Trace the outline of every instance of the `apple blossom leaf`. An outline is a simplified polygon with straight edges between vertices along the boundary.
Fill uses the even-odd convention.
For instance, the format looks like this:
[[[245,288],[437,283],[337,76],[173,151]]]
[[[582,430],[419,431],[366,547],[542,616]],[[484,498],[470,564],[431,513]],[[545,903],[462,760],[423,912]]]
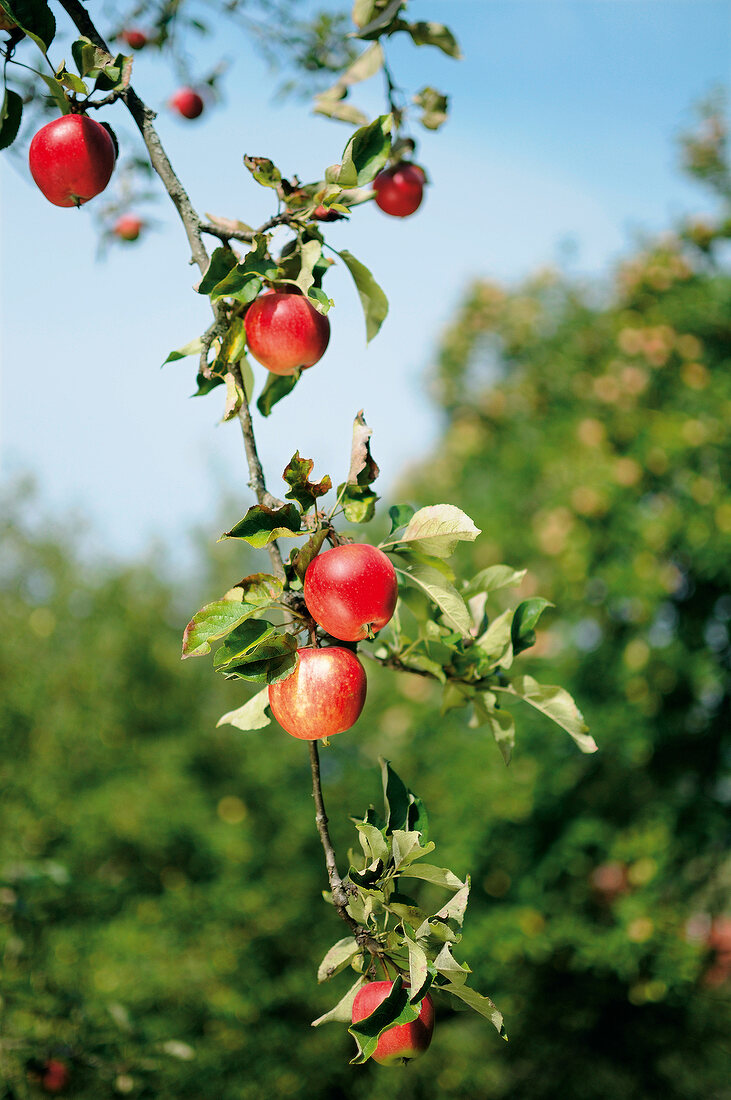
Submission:
[[[570,694],[563,687],[542,685],[527,674],[513,679],[508,687],[495,685],[493,690],[521,699],[546,715],[569,733],[583,753],[594,753],[598,748],[592,736],[588,734],[588,727],[579,709]]]
[[[54,38],[56,29],[56,22],[53,14],[45,0],[0,0],[0,6],[14,23],[37,44],[45,55]]]
[[[390,132],[393,125],[393,115],[381,115],[372,122],[358,129],[349,140],[344,150],[337,182],[344,188],[363,186],[373,181],[375,177],[388,162],[391,146]]]
[[[502,1038],[507,1039],[504,1028],[503,1017],[491,999],[473,990],[464,984],[458,985],[451,981],[440,985],[439,989],[456,997],[491,1022]]]
[[[240,730],[245,731],[257,730],[265,727],[271,723],[271,718],[268,713],[269,707],[269,700],[268,687],[265,687],[240,707],[222,715],[216,724],[217,728],[225,724],[229,724]]]
[[[23,103],[22,97],[13,90],[6,87],[0,115],[0,149],[4,149],[10,146],[16,138],[21,122]]]
[[[422,113],[419,120],[426,129],[437,130],[448,118],[448,97],[428,85],[413,97],[414,104],[422,109]]]
[[[388,995],[369,1016],[356,1023],[352,1023],[348,1029],[355,1039],[359,1049],[357,1055],[352,1059],[350,1064],[361,1064],[369,1059],[376,1050],[378,1039],[382,1032],[393,1026],[412,1022],[418,1018],[420,1006],[411,1004],[409,1000],[409,990],[404,987],[402,978],[398,975]]]
[[[274,637],[276,630],[268,621],[256,619],[249,619],[244,621],[228,633],[224,642],[218,649],[214,655],[214,667],[218,672],[235,663],[240,663],[257,648]]]
[[[433,977],[433,968],[431,973],[427,956],[422,947],[404,931],[404,939],[408,950],[409,968],[410,1001],[415,1004],[421,1001],[432,983]]]
[[[197,337],[179,349],[170,352],[163,364],[163,366],[169,363],[194,355],[199,355],[202,350],[202,341],[200,337]]]
[[[262,157],[253,157],[245,155],[243,159],[244,165],[250,172],[255,180],[263,186],[269,187],[278,190],[282,182],[281,172],[279,170],[270,159]]]
[[[391,29],[405,3],[405,0],[390,0],[381,11],[374,15],[372,19],[360,28],[360,33],[356,36],[363,39],[377,38],[382,34]],[[377,9],[374,4],[374,11]]]
[[[209,295],[214,289],[237,264],[237,255],[229,248],[221,246],[216,248],[211,257],[208,267],[196,289],[199,294]]]
[[[468,609],[462,598],[454,587],[436,567],[427,565],[413,559],[410,554],[399,555],[402,565],[395,565],[396,571],[406,580],[422,589],[439,608],[446,623],[457,630],[464,637],[470,636],[471,620]]]
[[[210,652],[210,641],[219,640],[259,609],[241,600],[224,598],[206,605],[197,612],[186,627],[183,636],[182,659],[205,655]]]
[[[515,587],[521,583],[528,570],[515,570],[511,567],[503,564],[496,564],[481,571],[468,581],[461,593],[466,597],[490,592],[501,588],[510,586]]]
[[[450,57],[461,59],[462,55],[458,44],[452,32],[445,25],[430,21],[420,21],[403,27],[411,37],[415,45],[429,45],[437,47]]]
[[[434,960],[434,965],[439,974],[445,977],[453,984],[457,986],[461,986],[465,984],[468,976],[472,971],[467,964],[461,964],[456,961],[452,955],[451,944],[445,943]]]
[[[371,341],[378,333],[388,313],[388,299],[368,268],[358,260],[347,249],[342,249],[337,253],[349,269],[360,298],[365,318],[367,343]]]
[[[361,524],[371,521],[375,513],[375,505],[379,498],[378,494],[366,486],[351,485],[344,483],[338,487],[338,494],[346,519],[351,523]]]
[[[462,889],[466,884],[448,869],[421,863],[415,863],[407,866],[399,872],[400,877],[415,878],[455,891]]]
[[[474,728],[483,725],[488,725],[499,748],[506,765],[510,764],[515,741],[515,723],[512,714],[508,711],[496,706],[496,697],[493,692],[476,692],[473,699],[474,709],[474,715],[469,724]]]
[[[396,505],[389,508],[389,516],[391,520],[391,529],[389,533],[392,534],[397,530],[407,525],[415,513],[415,509],[410,505],[406,504]]]
[[[318,983],[326,982],[342,971],[361,950],[360,946],[352,935],[340,939],[327,952],[319,966],[317,974]]]
[[[389,546],[405,544],[416,544],[416,548],[422,553],[446,558],[452,555],[459,541],[474,541],[481,532],[467,515],[457,507],[447,504],[441,504],[422,508],[415,512],[402,533],[398,538],[380,546]]]
[[[535,597],[524,601],[516,608],[513,617],[511,634],[513,651],[516,655],[526,649],[534,645],[536,640],[535,626],[546,608],[555,606],[549,601],[540,597]]]
[[[249,509],[244,517],[229,531],[223,534],[218,541],[228,538],[240,538],[256,548],[261,548],[279,537],[295,537],[301,532],[301,514],[293,503],[274,509],[261,505],[256,505]]]
[[[298,370],[291,375],[278,375],[268,372],[268,379],[257,401],[257,407],[260,413],[265,417],[270,415],[274,405],[288,395],[296,385],[303,371]]]
[[[354,984],[335,1006],[329,1011],[312,1022],[311,1026],[316,1027],[328,1022],[350,1023],[352,1019],[352,1013],[353,1003],[359,990],[365,983],[365,978],[359,977]]]
[[[245,577],[226,594],[226,599],[241,599],[248,604],[262,608],[277,600],[283,591],[283,581],[271,574],[256,573]]]
[[[312,560],[317,556],[327,536],[327,527],[315,532],[303,546],[292,552],[291,563],[299,579],[303,582],[307,568]]]
[[[290,487],[285,494],[286,499],[297,501],[304,514],[316,504],[317,499],[325,495],[332,487],[332,482],[328,474],[317,483],[309,481],[309,477],[314,465],[313,459],[301,459],[298,450],[294,455],[285,469],[282,476]]]

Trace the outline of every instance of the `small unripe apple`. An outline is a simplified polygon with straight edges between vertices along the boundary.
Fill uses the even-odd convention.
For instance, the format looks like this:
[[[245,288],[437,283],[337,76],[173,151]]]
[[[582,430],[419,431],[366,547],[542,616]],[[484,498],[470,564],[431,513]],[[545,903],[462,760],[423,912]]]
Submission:
[[[317,311],[307,298],[300,294],[280,291],[273,291],[259,296],[248,309],[245,318],[246,339],[249,349],[256,360],[274,374],[293,375],[298,369],[312,366],[322,357],[328,345],[330,334],[330,324],[327,317]]]
[[[318,624],[332,636],[342,641],[358,641],[372,635],[384,627],[392,617],[398,596],[398,586],[396,572],[389,558],[379,549],[370,545],[357,543],[337,546],[316,556],[307,568],[304,583],[304,596],[308,611]]]
[[[294,737],[305,740],[315,740],[331,736],[349,729],[358,719],[365,701],[367,685],[365,672],[356,655],[348,649],[337,647],[325,648],[299,648],[298,653],[299,660],[293,673],[282,681],[269,685],[269,702],[273,715],[282,727]]]
[[[200,116],[204,108],[204,102],[200,94],[190,87],[184,87],[177,90],[171,97],[169,101],[169,106],[184,118],[189,119],[194,119]]]
[[[406,1062],[420,1056],[429,1048],[434,1028],[434,1008],[431,996],[427,994],[420,1003],[419,1015],[416,1020],[410,1023],[393,1026],[380,1035],[375,1053],[370,1057],[379,1064],[388,1066]],[[375,981],[362,986],[355,997],[352,1012],[352,1022],[356,1023],[372,1014],[390,993],[393,983],[389,981]]]
[[[113,233],[120,239],[124,241],[131,242],[138,239],[143,226],[143,222],[141,218],[134,214],[124,214],[118,218],[113,228]]]
[[[69,114],[48,123],[35,134],[29,147],[29,166],[33,179],[48,200],[55,205],[63,207],[80,206],[104,190],[108,183],[114,168],[116,156],[113,140],[105,127],[84,115]]]
[[[70,1079],[70,1073],[66,1064],[58,1059],[49,1059],[42,1068],[40,1080],[41,1086],[46,1093],[56,1094],[62,1092],[68,1084]]]
[[[373,184],[376,194],[375,201],[384,212],[392,216],[405,217],[414,213],[421,204],[426,175],[419,166],[406,162],[400,162],[378,173]]]
[[[124,29],[119,37],[131,48],[135,50],[140,50],[148,43],[147,35],[143,32],[137,29]]]

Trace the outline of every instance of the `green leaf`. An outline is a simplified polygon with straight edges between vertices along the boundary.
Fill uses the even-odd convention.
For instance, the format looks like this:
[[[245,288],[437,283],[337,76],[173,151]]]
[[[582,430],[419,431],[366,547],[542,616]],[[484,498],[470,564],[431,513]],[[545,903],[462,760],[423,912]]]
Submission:
[[[432,87],[427,86],[413,97],[414,104],[422,109],[422,113],[419,120],[424,127],[433,131],[439,129],[448,118],[448,97]]]
[[[207,269],[197,287],[198,294],[209,295],[217,285],[237,264],[236,254],[229,248],[221,246],[215,249],[212,255]]]
[[[181,348],[170,352],[163,364],[163,366],[169,363],[194,355],[199,355],[202,350],[202,341],[200,337],[197,337]]]
[[[282,179],[281,173],[269,158],[259,157],[244,156],[243,161],[245,166],[250,172],[255,180],[263,186],[269,187],[277,190],[281,187]]]
[[[409,969],[410,999],[412,1003],[421,1001],[431,984],[432,977],[429,971],[429,965],[426,953],[421,946],[405,932],[404,937],[408,949],[409,963]]]
[[[98,70],[101,60],[106,53],[97,47],[86,36],[82,36],[73,42],[71,48],[72,56],[81,77],[89,76],[94,70]]]
[[[484,692],[475,694],[474,701],[474,717],[470,722],[471,726],[475,727],[485,724],[489,726],[498,747],[502,755],[506,765],[510,764],[515,741],[515,723],[512,715],[509,711],[495,707],[495,695],[491,692]]]
[[[448,869],[421,863],[413,863],[399,872],[401,877],[414,878],[429,882],[435,885],[456,891],[464,888],[466,884]]]
[[[391,529],[389,533],[392,534],[397,530],[407,525],[415,513],[415,509],[411,505],[405,504],[391,506],[393,507],[389,508],[389,516],[391,520]]]
[[[224,384],[224,376],[212,373],[207,375],[200,371],[196,375],[197,389],[193,396],[203,396],[210,392],[218,386]]]
[[[384,863],[382,859],[372,861],[366,868],[359,870],[351,866],[348,873],[349,878],[357,885],[371,890],[375,889],[377,883],[382,879],[384,871]],[[378,893],[383,894],[379,889]]]
[[[337,182],[344,188],[363,186],[373,181],[375,177],[388,162],[391,148],[390,132],[393,124],[393,118],[391,114],[380,116],[369,124],[359,129],[352,135],[343,152],[342,162]]]
[[[232,298],[247,304],[254,300],[262,290],[262,280],[271,280],[276,278],[280,271],[279,264],[268,255],[269,241],[265,234],[255,234],[253,246],[241,261],[224,274],[209,291],[212,302],[224,298]]]
[[[238,363],[244,354],[246,346],[246,336],[244,319],[240,317],[233,317],[230,323],[222,342],[218,358],[228,365]]]
[[[218,541],[228,538],[240,538],[256,548],[260,548],[280,537],[295,537],[301,532],[301,515],[294,504],[289,504],[277,509],[272,509],[262,505],[253,506],[246,514],[230,531],[223,534]]]
[[[376,9],[376,0],[354,0],[351,18],[354,24],[359,28],[361,28],[370,22]]]
[[[57,80],[66,88],[79,95],[84,95],[88,94],[88,90],[83,80],[75,74],[63,68],[56,73]]]
[[[367,822],[360,822],[356,827],[359,832],[361,845],[366,858],[369,862],[375,860],[382,860],[384,864],[388,861],[389,855],[388,845],[381,830]]]
[[[337,253],[348,268],[358,291],[365,317],[367,342],[371,341],[378,333],[388,313],[388,301],[384,292],[375,280],[369,269],[357,260],[348,250],[344,249]]]
[[[256,660],[258,656],[253,652],[260,648],[262,644],[271,641],[276,633],[276,629],[268,621],[257,619],[247,619],[229,632],[223,644],[219,647],[214,656],[214,669],[220,671],[233,664],[247,663],[244,659],[248,657],[252,660]]]
[[[459,985],[450,982],[444,985],[440,985],[440,989],[456,997],[491,1022],[502,1037],[507,1039],[504,1030],[503,1017],[490,998],[482,995],[463,984]]]
[[[317,483],[311,482],[309,476],[314,466],[313,459],[301,459],[298,450],[294,455],[285,469],[282,476],[290,487],[285,494],[286,498],[298,502],[304,514],[314,506],[319,498],[325,495],[332,487],[331,479],[327,475]]]
[[[376,14],[370,22],[360,28],[360,32],[358,37],[365,39],[371,38],[376,38],[391,28],[395,22],[401,10],[404,6],[405,0],[390,0],[381,11]]]
[[[413,544],[421,553],[447,558],[451,556],[459,541],[474,541],[481,532],[469,517],[457,507],[447,504],[441,504],[422,508],[414,513],[402,534],[397,539],[381,545]]]
[[[270,574],[257,573],[246,576],[226,594],[226,598],[240,598],[248,604],[262,608],[277,600],[283,591],[283,582],[278,578]]]
[[[238,413],[243,403],[244,395],[242,388],[238,384],[234,376],[231,372],[227,372],[224,376],[224,380],[227,392],[223,418],[224,422],[233,419]]]
[[[333,90],[319,94],[315,98],[312,112],[359,126],[365,124],[368,120],[368,115],[353,105],[342,101],[347,93],[337,94]]]
[[[582,752],[589,753],[596,752],[598,747],[592,736],[588,734],[588,728],[581,713],[571,695],[564,689],[558,686],[541,685],[532,677],[526,675],[513,679],[509,687],[494,686],[493,690],[516,696],[543,713],[568,732]]]
[[[6,13],[39,47],[45,55],[55,35],[56,29],[55,19],[47,3],[43,0],[0,0],[0,6]]]
[[[286,678],[293,672],[298,660],[297,651],[297,640],[293,635],[276,633],[273,629],[262,637],[256,645],[229,663],[217,666],[216,669],[228,678],[245,680],[249,682],[267,684],[277,682]],[[220,651],[214,657],[214,666]]]
[[[288,394],[289,394],[299,381],[302,371],[298,369],[293,375],[278,375],[268,372],[268,378],[263,390],[257,401],[257,408],[264,417],[269,416],[274,406]]]
[[[439,974],[447,978],[450,982],[456,986],[463,986],[472,970],[467,964],[460,964],[452,957],[451,944],[445,943],[434,960],[434,965]]]
[[[422,589],[435,604],[439,607],[446,622],[466,637],[470,636],[471,620],[467,606],[452,584],[447,581],[441,572],[432,566],[423,564],[413,559],[408,555],[403,555],[401,559],[407,563],[404,567],[396,566],[396,571],[413,584]]]
[[[405,27],[416,46],[429,45],[437,47],[450,57],[461,59],[462,55],[457,42],[452,32],[445,25],[435,22],[419,21]]]
[[[65,115],[71,113],[71,105],[68,97],[62,85],[56,78],[41,73],[39,74],[48,87],[52,97],[63,114]]]
[[[365,979],[360,977],[337,1004],[333,1009],[318,1018],[312,1022],[311,1026],[316,1027],[328,1022],[350,1023],[352,1019],[352,1013],[353,1003],[359,990],[365,983]]]
[[[420,928],[426,918],[424,911],[418,906],[414,899],[400,893],[392,893],[388,902],[384,907],[389,912],[393,914],[414,929]]]
[[[493,620],[488,626],[484,633],[477,638],[475,645],[485,656],[491,665],[500,663],[507,668],[512,664],[511,636],[513,611],[507,610]]]
[[[340,940],[329,949],[319,966],[317,974],[318,984],[329,980],[344,969],[361,950],[356,940],[352,935]]]
[[[372,431],[365,422],[363,410],[359,410],[354,420],[351,453],[350,466],[347,480],[348,484],[367,486],[377,479],[380,471],[370,452],[370,439],[372,435]]]
[[[541,615],[545,608],[554,606],[551,602],[540,597],[535,597],[522,602],[515,610],[513,618],[511,636],[513,651],[516,655],[535,644],[536,638],[535,627]]]
[[[271,723],[271,719],[268,713],[269,707],[269,700],[268,687],[265,687],[240,707],[221,716],[216,724],[218,727],[225,724],[229,724],[240,730],[246,731],[257,730],[265,727]]]
[[[22,115],[23,101],[21,96],[16,92],[6,87],[0,115],[0,150],[9,147],[15,139],[19,130]]]
[[[445,920],[454,922],[461,928],[469,899],[470,887],[470,880],[468,875],[464,885],[438,912],[436,916]]]
[[[382,758],[380,759],[386,819],[386,831],[389,835],[395,830],[404,830],[408,824],[408,814],[410,802],[409,793],[405,785],[388,761]]]
[[[319,240],[311,240],[304,243],[301,248],[301,264],[299,273],[295,281],[296,285],[300,288],[303,294],[307,295],[314,282],[313,269],[322,256],[322,246]]]
[[[296,573],[300,580],[304,582],[304,577],[308,566],[313,559],[317,556],[327,536],[327,528],[324,528],[314,533],[309,540],[303,546],[293,553],[292,563]]]
[[[375,506],[380,497],[372,490],[368,486],[349,485],[344,483],[337,487],[338,496],[346,518],[351,523],[362,524],[371,521],[375,514]]]
[[[223,599],[211,603],[201,608],[186,626],[183,637],[182,658],[206,655],[210,652],[210,642],[223,637],[259,609],[239,600]]]
[[[511,567],[503,564],[496,564],[481,571],[467,583],[463,590],[463,594],[466,598],[479,594],[488,593],[495,590],[510,586],[519,586],[526,574],[527,570],[515,570]]]
[[[399,874],[402,868],[430,853],[436,846],[432,843],[422,845],[420,832],[405,829],[394,829],[392,833],[392,846],[394,865]]]

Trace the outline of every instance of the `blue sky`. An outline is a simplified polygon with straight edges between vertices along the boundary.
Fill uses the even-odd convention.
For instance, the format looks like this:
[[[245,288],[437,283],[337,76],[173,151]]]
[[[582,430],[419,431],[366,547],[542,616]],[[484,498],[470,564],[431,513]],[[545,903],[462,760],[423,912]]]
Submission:
[[[679,176],[674,138],[691,119],[691,105],[731,75],[731,4],[715,0],[414,0],[413,17],[449,22],[464,48],[461,62],[393,40],[390,59],[400,83],[412,92],[428,83],[451,93],[452,117],[440,134],[424,134],[419,155],[433,181],[420,212],[408,220],[389,219],[372,205],[327,231],[334,247],[347,247],[371,268],[391,299],[391,314],[378,337],[366,350],[359,306],[347,272],[333,270],[326,286],[335,301],[330,350],[268,421],[256,418],[257,435],[272,490],[294,449],[316,460],[315,472],[341,480],[347,468],[352,417],[362,407],[374,431],[373,449],[382,469],[381,492],[436,442],[440,421],[428,397],[428,372],[440,333],[471,276],[511,281],[558,259],[567,240],[575,244],[570,266],[578,273],[599,276],[627,248],[638,230],[659,230],[680,213],[703,211],[705,196]],[[221,497],[235,494],[240,515],[250,503],[238,426],[221,424],[221,391],[194,401],[191,360],[159,368],[168,351],[197,335],[208,324],[207,303],[190,291],[195,279],[181,228],[163,199],[150,211],[159,224],[138,246],[113,248],[103,262],[97,262],[93,202],[80,211],[56,209],[46,202],[26,175],[5,160],[0,169],[2,273],[2,372],[0,376],[0,486],[27,472],[36,474],[44,503],[58,515],[72,508],[91,519],[94,546],[114,555],[136,554],[155,538],[184,556],[187,532],[197,523],[217,537]],[[242,167],[243,153],[270,156],[288,174],[312,180],[340,156],[348,128],[310,115],[307,102],[272,102],[273,78],[246,41],[219,36],[207,46],[201,69],[220,52],[232,59],[224,103],[193,124],[174,119],[163,107],[174,83],[158,59],[137,54],[133,82],[143,98],[161,110],[158,131],[197,208],[258,224],[272,213],[270,193],[254,183]],[[107,114],[127,149],[134,133],[118,106]],[[356,96],[368,111],[383,110],[376,82]],[[258,388],[265,372],[256,366]]]

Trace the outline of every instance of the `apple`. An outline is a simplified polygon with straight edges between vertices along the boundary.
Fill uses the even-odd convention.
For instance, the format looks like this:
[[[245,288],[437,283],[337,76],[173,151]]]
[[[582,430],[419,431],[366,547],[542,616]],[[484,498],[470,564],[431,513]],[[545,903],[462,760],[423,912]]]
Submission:
[[[141,50],[147,43],[148,39],[145,33],[137,29],[124,29],[119,36],[129,47],[135,50]]]
[[[124,214],[118,218],[113,228],[113,233],[120,239],[124,241],[131,242],[138,239],[143,226],[143,222],[141,218],[134,214]]]
[[[274,374],[291,375],[301,368],[307,368],[315,364],[323,355],[328,345],[330,334],[330,324],[328,318],[317,311],[307,298],[297,292],[271,291],[260,295],[249,308],[245,317],[246,338],[249,349],[256,360]]]
[[[175,92],[171,97],[169,101],[169,106],[184,118],[189,119],[194,119],[200,116],[204,108],[204,102],[200,94],[190,87],[182,87]]]
[[[353,543],[337,546],[320,554],[312,560],[306,571],[304,582],[304,596],[308,611],[318,624],[332,636],[342,641],[359,641],[382,629],[392,617],[398,596],[398,585],[395,569],[388,557],[381,550],[368,544]]]
[[[365,702],[367,683],[364,669],[357,657],[351,650],[339,647],[323,648],[307,648],[298,649],[298,663],[292,674],[282,681],[269,685],[269,702],[273,715],[282,727],[294,737],[305,740],[315,740],[331,736],[349,729],[357,721]]]
[[[112,174],[116,157],[115,147],[109,132],[99,123],[82,114],[69,114],[48,123],[35,134],[29,147],[29,167],[34,181],[48,200],[55,205],[63,207],[80,206],[104,190]]]
[[[54,1094],[62,1092],[66,1087],[70,1079],[70,1073],[68,1067],[64,1062],[57,1059],[49,1059],[42,1068],[40,1080],[41,1086],[45,1092]]]
[[[327,207],[320,203],[314,210],[312,216],[315,220],[323,222],[332,222],[343,219],[345,215],[340,212]]]
[[[414,213],[421,204],[426,175],[419,166],[406,162],[400,162],[378,173],[373,184],[376,193],[375,202],[386,214],[397,217],[405,217]]]
[[[372,1056],[373,1060],[382,1065],[393,1065],[407,1062],[423,1054],[430,1045],[434,1028],[434,1005],[431,997],[428,993],[420,1003],[419,1017],[411,1023],[394,1025],[380,1035],[375,1052]],[[355,997],[352,1010],[352,1022],[356,1023],[372,1014],[391,991],[393,983],[389,981],[375,981],[362,986]],[[409,983],[404,983],[407,989]]]

